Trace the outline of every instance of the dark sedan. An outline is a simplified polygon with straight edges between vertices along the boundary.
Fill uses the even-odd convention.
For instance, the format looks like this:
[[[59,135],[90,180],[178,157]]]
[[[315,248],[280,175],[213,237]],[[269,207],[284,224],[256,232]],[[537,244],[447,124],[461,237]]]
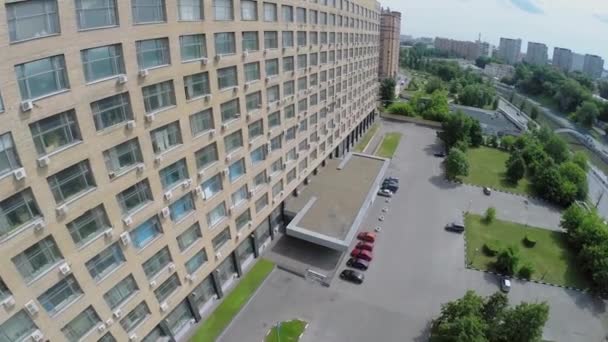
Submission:
[[[343,270],[340,274],[340,278],[347,281],[357,284],[361,284],[362,283],[364,279],[364,275],[358,271],[347,269],[348,270]]]
[[[370,263],[368,261],[361,259],[351,258],[347,261],[346,265],[349,267],[350,267],[364,271],[368,269]]]

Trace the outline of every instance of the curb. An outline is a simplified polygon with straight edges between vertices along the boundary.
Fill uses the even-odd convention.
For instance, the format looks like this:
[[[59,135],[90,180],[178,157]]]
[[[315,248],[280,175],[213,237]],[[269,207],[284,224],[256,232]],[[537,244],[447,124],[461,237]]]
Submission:
[[[501,189],[497,189],[492,187],[484,186],[468,183],[458,180],[449,180],[447,179],[445,180],[451,183],[461,185],[465,185],[482,189],[486,187],[496,192],[503,193],[523,198],[530,199],[540,202],[547,205],[554,206],[556,206],[554,204],[542,198],[514,192],[508,191]]]

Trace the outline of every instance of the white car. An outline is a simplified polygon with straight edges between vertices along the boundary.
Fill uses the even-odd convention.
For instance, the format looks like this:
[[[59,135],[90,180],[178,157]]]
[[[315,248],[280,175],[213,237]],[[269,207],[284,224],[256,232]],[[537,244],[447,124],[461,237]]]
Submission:
[[[390,197],[388,198],[392,197],[393,193],[393,192],[388,189],[381,189],[378,192],[378,194],[379,196]]]
[[[500,282],[500,288],[503,292],[507,293],[510,291],[511,287],[511,282],[510,280],[506,278],[502,278]]]

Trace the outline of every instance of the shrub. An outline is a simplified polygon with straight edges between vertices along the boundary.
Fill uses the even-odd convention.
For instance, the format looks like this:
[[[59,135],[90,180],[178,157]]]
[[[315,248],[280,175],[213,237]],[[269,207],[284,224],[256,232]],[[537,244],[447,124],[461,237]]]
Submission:
[[[525,236],[523,240],[523,243],[525,247],[531,248],[535,246],[537,242],[535,239],[530,238],[527,236]]]
[[[486,211],[483,219],[486,224],[489,224],[493,222],[496,216],[496,209],[493,207],[488,207]]]
[[[498,241],[490,241],[486,243],[485,242],[482,249],[484,254],[487,256],[492,257],[497,255],[501,249],[501,247]]]
[[[390,114],[399,115],[409,116],[413,116],[412,110],[410,105],[406,103],[402,102],[397,102],[388,106],[387,110]]]
[[[521,267],[518,272],[518,276],[523,279],[530,280],[533,273],[534,273],[534,269],[532,265],[528,264],[526,264]]]
[[[500,273],[507,275],[512,275],[516,272],[518,264],[520,259],[519,254],[519,250],[515,247],[512,246],[505,249],[501,250],[494,265],[496,270]]]

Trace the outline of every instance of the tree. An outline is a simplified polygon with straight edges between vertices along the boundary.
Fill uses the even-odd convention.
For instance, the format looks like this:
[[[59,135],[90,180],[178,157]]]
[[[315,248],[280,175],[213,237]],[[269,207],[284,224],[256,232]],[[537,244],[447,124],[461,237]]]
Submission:
[[[494,266],[499,273],[510,276],[515,274],[520,258],[519,254],[519,250],[513,246],[507,247],[509,248],[504,249],[497,255],[497,259]]]
[[[446,121],[442,122],[442,131],[439,136],[444,142],[448,148],[452,147],[459,141],[465,141],[468,145],[470,137],[470,132],[472,125],[472,120],[466,115],[462,111],[458,111],[454,114],[449,116]]]
[[[528,341],[539,341],[542,336],[542,330],[548,319],[549,315],[549,307],[546,302],[536,303],[527,303],[523,302],[514,308],[505,310],[502,315],[502,319],[500,323],[492,328],[493,329],[491,341],[499,342]]]
[[[539,140],[544,143],[543,144],[544,151],[552,158],[555,163],[561,163],[567,160],[569,157],[570,152],[567,143],[556,134],[552,132],[545,127],[544,127],[537,133],[541,136]]]
[[[566,230],[572,241],[572,234],[581,226],[583,221],[587,215],[587,211],[581,206],[577,204],[572,204],[563,212],[560,224],[561,227]]]
[[[507,151],[512,151],[515,145],[516,138],[514,136],[508,135],[506,135],[501,138],[500,147]]]
[[[409,103],[401,102],[395,102],[390,105],[387,109],[387,110],[390,114],[399,115],[410,116],[414,116],[415,114]]]
[[[491,104],[495,96],[495,92],[493,88],[484,84],[478,83],[473,83],[465,86],[461,90],[458,95],[458,102],[463,105],[468,106],[472,106],[482,108],[487,105]]]
[[[485,323],[478,316],[464,316],[453,319],[455,320],[445,322],[436,326],[433,331],[429,340],[431,342],[484,342],[488,341],[485,336],[485,332],[487,328]]]
[[[508,297],[504,293],[500,292],[496,292],[489,297],[488,297],[483,306],[482,313],[483,317],[486,322],[494,322],[501,318],[503,312],[508,308]]]
[[[497,110],[497,109],[499,105],[499,99],[497,98],[495,98],[492,104],[492,106],[493,110]]]
[[[489,57],[485,56],[481,56],[477,58],[475,62],[475,65],[481,69],[484,69],[486,65],[490,63],[493,60]]]
[[[445,161],[445,169],[447,178],[453,180],[460,176],[467,176],[469,171],[469,164],[465,154],[460,150],[456,148],[451,148]]]
[[[567,162],[563,163],[559,166],[559,172],[562,179],[571,183],[576,187],[575,199],[584,200],[587,196],[588,191],[588,187],[586,171],[577,164],[572,161]]]
[[[537,119],[539,114],[539,110],[537,106],[535,105],[533,105],[531,109],[530,116],[533,120],[535,120]]]
[[[561,83],[558,87],[554,97],[558,104],[560,110],[567,112],[571,112],[575,110],[589,95],[581,85],[576,81],[572,79],[567,79]]]
[[[472,123],[469,132],[469,140],[471,144],[471,146],[476,147],[480,147],[483,142],[483,134],[481,126],[478,120],[472,120]]]
[[[507,178],[511,183],[516,184],[524,177],[525,173],[525,167],[526,169],[525,163],[523,159],[519,153],[512,153],[506,163],[507,170],[506,173]]]
[[[427,94],[431,94],[435,92],[436,91],[445,89],[442,80],[437,77],[431,77],[427,82],[425,86],[425,91]]]
[[[608,99],[608,81],[599,81],[598,84],[598,88],[600,97],[605,98],[603,99]]]
[[[422,117],[428,120],[431,120],[441,122],[445,121],[448,117],[450,113],[450,110],[448,102],[447,93],[444,91],[436,91],[430,95],[432,96],[424,108],[421,112]]]
[[[577,109],[575,115],[576,121],[580,123],[584,126],[588,128],[592,127],[593,124],[599,115],[599,111],[598,107],[595,102],[589,101],[584,101]]]
[[[489,224],[493,222],[496,216],[496,209],[493,207],[488,207],[486,210],[484,217],[484,220],[486,224]]]
[[[575,163],[582,169],[586,172],[587,172],[589,167],[588,162],[587,156],[582,152],[580,151],[576,151],[571,157],[571,161]]]
[[[395,98],[395,88],[396,84],[395,80],[391,78],[383,79],[380,85],[380,97],[384,104],[387,105]]]

